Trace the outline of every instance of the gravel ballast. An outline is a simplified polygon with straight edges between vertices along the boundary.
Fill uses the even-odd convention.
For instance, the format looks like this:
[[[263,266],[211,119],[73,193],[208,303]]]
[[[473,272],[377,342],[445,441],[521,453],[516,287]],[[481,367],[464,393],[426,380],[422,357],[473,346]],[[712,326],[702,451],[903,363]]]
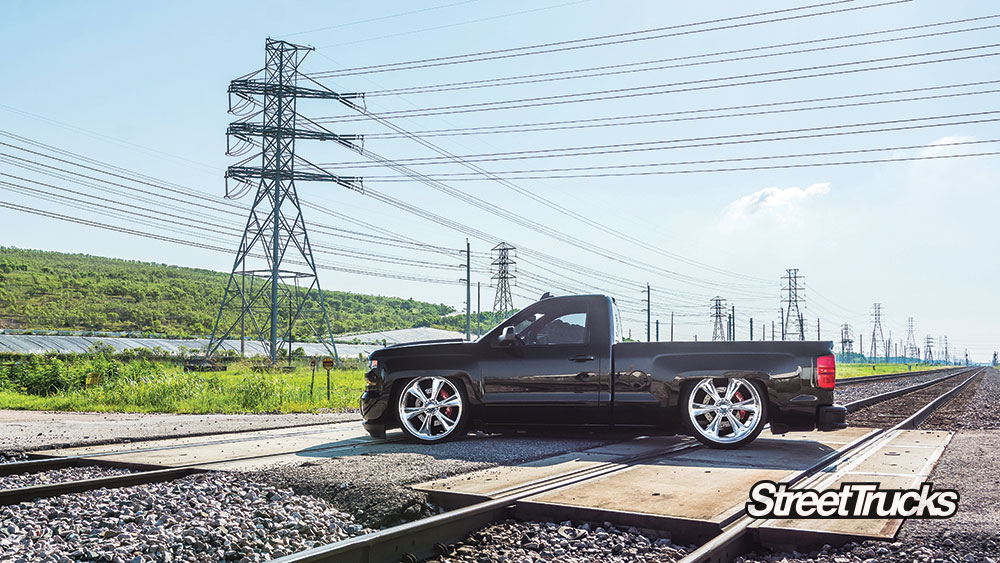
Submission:
[[[0,490],[52,484],[73,481],[93,479],[127,474],[133,472],[129,469],[91,466],[82,466],[80,467],[69,467],[32,473],[28,473],[0,476]]]
[[[410,489],[408,485],[501,465],[510,465],[573,451],[580,451],[616,441],[605,439],[546,439],[534,437],[483,436],[472,435],[461,440],[430,445],[402,443],[372,445],[362,455],[314,459],[297,466],[281,466],[247,474],[248,478],[328,500],[355,516],[360,523],[372,528],[383,528],[435,514],[439,510],[429,504],[424,493]]]
[[[669,539],[647,536],[634,528],[620,529],[607,522],[598,526],[585,523],[574,524],[568,521],[557,524],[546,522],[522,522],[507,520],[471,533],[464,541],[454,545],[449,554],[430,560],[436,563],[523,562],[556,561],[570,563],[596,562],[607,563],[646,562],[670,562],[678,560],[687,553],[687,548],[672,544]]]
[[[932,374],[918,375],[894,379],[840,387],[835,388],[835,403],[843,405],[858,400],[933,380],[946,376],[945,372]]]
[[[5,453],[78,446],[117,443],[147,439],[189,436],[213,433],[234,432],[341,422],[360,420],[360,416],[352,412],[337,413],[269,415],[265,414],[211,415],[110,413],[60,413],[56,412],[0,410],[0,451]]]
[[[1000,450],[1000,413],[992,407],[1000,397],[1000,372],[989,368],[985,373],[922,424],[920,430],[958,430],[927,480],[936,490],[954,489],[959,492],[958,512],[950,519],[910,519],[905,521],[894,542],[866,541],[806,554],[786,553],[750,554],[736,560],[745,563],[772,562],[841,563],[869,563],[886,561],[891,563],[932,562],[1000,563],[1000,474],[997,469]]]
[[[38,561],[108,561],[112,563],[187,561],[263,561],[367,532],[361,525],[326,501],[249,481],[245,477],[224,473],[189,476],[176,481],[66,495],[0,508],[0,560],[17,562]]]

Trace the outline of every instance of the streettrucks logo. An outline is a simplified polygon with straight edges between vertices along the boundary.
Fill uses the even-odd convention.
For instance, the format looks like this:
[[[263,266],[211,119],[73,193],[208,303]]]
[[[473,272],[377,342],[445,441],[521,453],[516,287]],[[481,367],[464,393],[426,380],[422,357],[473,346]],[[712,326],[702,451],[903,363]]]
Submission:
[[[825,518],[850,518],[865,519],[888,518],[918,518],[925,519],[948,518],[954,515],[957,510],[959,494],[956,490],[933,490],[932,483],[924,483],[917,489],[880,489],[878,483],[843,483],[839,489],[822,491],[811,489],[788,489],[787,484],[761,480],[752,487],[746,508],[749,515],[756,519],[775,518],[814,519]]]

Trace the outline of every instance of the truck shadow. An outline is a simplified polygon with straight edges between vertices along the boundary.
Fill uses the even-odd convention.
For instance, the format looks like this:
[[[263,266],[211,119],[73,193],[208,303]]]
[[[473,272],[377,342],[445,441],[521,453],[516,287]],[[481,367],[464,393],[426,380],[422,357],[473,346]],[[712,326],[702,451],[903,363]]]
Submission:
[[[668,452],[679,444],[690,442],[691,438],[683,436],[644,436],[616,433],[577,435],[470,435],[462,439],[434,444],[420,444],[403,441],[399,431],[389,433],[386,440],[355,438],[310,447],[297,453],[299,457],[318,459],[345,458],[386,454],[417,454],[443,461],[455,460],[505,466],[521,465],[538,468],[576,462],[625,461],[637,455],[650,454],[646,459],[630,464],[663,467],[746,468],[793,471],[805,469],[836,450],[818,440],[823,436],[817,432],[815,439],[807,435],[794,438],[762,437],[739,449],[723,450],[702,447],[657,457],[658,452]]]

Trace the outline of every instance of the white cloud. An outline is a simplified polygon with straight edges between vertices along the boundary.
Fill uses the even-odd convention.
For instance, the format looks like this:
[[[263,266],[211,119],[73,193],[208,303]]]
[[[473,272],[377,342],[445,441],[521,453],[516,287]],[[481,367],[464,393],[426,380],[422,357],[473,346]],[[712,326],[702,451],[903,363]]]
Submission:
[[[968,150],[976,146],[960,145],[954,146],[958,143],[966,143],[978,140],[974,137],[970,136],[945,136],[929,144],[930,146],[921,150],[918,156],[937,156],[949,154],[961,154],[964,152],[976,152]]]
[[[727,208],[726,217],[727,221],[741,221],[757,215],[764,215],[784,221],[792,218],[800,211],[804,203],[808,200],[826,195],[830,190],[830,183],[818,183],[803,189],[799,187],[790,187],[786,188],[768,187],[748,195],[744,196],[729,204]]]

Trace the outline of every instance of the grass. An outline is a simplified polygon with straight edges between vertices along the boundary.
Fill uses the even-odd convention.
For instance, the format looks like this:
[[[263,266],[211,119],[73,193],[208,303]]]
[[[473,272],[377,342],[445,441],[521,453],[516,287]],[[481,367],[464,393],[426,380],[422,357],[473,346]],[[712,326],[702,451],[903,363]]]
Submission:
[[[883,363],[874,364],[868,363],[857,363],[853,364],[843,363],[839,363],[836,367],[838,378],[847,378],[871,375],[907,372],[912,366],[912,371],[916,371],[936,369],[943,367],[939,365],[921,364],[905,364]]]
[[[314,412],[324,409],[356,408],[364,385],[363,371],[359,368],[330,371],[330,400],[326,395],[326,371],[317,367],[314,392],[310,395],[312,371],[306,364],[290,372],[255,372],[246,364],[232,364],[226,372],[185,372],[178,366],[166,363],[145,362],[141,369],[126,363],[120,372],[93,386],[73,385],[33,392],[8,380],[6,385],[0,385],[0,408],[7,409],[106,412],[209,413],[271,413]],[[72,368],[60,366],[66,373]]]

